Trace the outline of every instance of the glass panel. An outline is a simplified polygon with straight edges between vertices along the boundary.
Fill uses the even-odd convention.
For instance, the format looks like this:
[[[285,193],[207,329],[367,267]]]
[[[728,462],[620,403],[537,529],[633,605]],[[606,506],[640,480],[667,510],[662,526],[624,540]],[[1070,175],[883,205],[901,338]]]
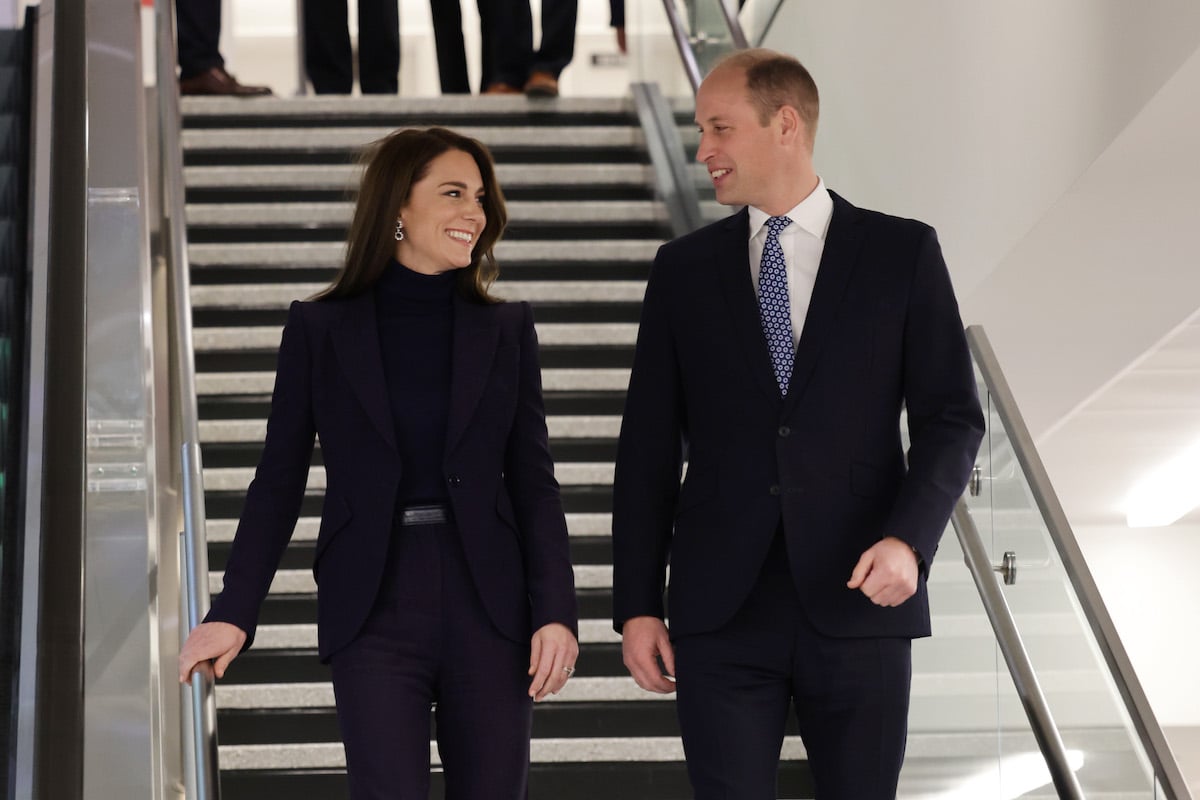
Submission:
[[[759,46],[767,33],[776,13],[782,4],[784,0],[744,0],[740,5],[739,18],[749,44],[753,47]]]
[[[636,3],[626,2],[629,71],[632,82],[657,82],[665,97],[691,97],[693,92],[681,59],[662,0],[645,0]]]
[[[1005,595],[1085,796],[1154,797],[1154,782],[1152,772],[1042,517],[990,395],[981,393],[988,414],[987,459],[980,460],[986,471],[994,562],[999,564],[1006,552],[1015,553],[1018,567],[1016,584],[1004,587]],[[1008,734],[1030,729],[1023,716],[1004,714],[1000,767],[1001,797],[1054,796],[1049,786],[1033,787],[1034,770],[1045,767],[1032,738]],[[981,527],[985,524],[982,508],[974,514]]]
[[[629,46],[631,59],[631,75],[634,81],[656,81],[666,97],[691,95],[692,91],[673,34],[663,0],[647,0],[641,3],[627,5],[627,12],[630,16]],[[667,0],[676,11],[695,57],[702,77],[724,55],[734,49],[733,41],[719,0]]]

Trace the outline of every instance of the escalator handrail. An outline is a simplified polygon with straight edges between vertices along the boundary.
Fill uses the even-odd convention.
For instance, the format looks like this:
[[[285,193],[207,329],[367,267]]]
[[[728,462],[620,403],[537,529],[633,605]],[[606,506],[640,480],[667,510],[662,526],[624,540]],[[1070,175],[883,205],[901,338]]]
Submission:
[[[1158,780],[1164,789],[1167,800],[1191,800],[1192,796],[1126,652],[1043,464],[993,349],[981,326],[969,326],[966,332],[972,355],[985,381],[992,405],[1001,421],[1042,518],[1126,710]]]
[[[166,250],[168,255],[173,319],[170,334],[175,371],[172,382],[178,394],[181,434],[181,470],[183,510],[181,585],[186,609],[186,628],[181,625],[181,638],[198,625],[209,607],[208,573],[202,463],[199,445],[199,422],[196,388],[183,177],[180,101],[176,86],[176,39],[172,0],[156,0],[157,72],[161,193]],[[211,669],[199,668],[192,673],[188,704],[182,717],[184,728],[182,740],[192,745],[184,750],[185,774],[194,780],[198,800],[218,800],[219,794],[214,679]]]

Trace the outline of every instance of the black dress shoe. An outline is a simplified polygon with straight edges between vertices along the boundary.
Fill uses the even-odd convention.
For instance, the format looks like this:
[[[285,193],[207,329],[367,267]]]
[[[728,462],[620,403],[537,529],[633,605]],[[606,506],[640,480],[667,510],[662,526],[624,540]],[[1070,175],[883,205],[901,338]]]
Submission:
[[[215,66],[206,71],[192,77],[179,80],[179,90],[181,95],[199,95],[244,97],[267,96],[272,94],[272,90],[266,86],[257,86],[243,85],[221,67]]]

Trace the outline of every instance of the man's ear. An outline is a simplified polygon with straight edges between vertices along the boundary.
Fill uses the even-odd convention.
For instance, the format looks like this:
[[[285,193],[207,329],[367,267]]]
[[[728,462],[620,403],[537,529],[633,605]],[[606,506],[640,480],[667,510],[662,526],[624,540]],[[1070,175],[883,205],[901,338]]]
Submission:
[[[784,140],[788,142],[795,140],[803,142],[807,140],[807,130],[803,120],[795,108],[785,104],[776,112],[776,122],[779,127],[779,131]]]

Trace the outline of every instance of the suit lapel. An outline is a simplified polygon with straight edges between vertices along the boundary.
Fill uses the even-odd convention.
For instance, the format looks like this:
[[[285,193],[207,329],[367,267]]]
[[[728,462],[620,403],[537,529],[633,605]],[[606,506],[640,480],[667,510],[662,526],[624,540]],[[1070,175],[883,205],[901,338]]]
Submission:
[[[379,342],[373,291],[366,292],[346,302],[342,319],[331,331],[335,353],[351,389],[386,442],[395,450],[396,440]]]
[[[863,237],[863,215],[859,210],[834,193],[830,192],[835,205],[804,326],[797,349],[784,414],[790,413],[805,388],[834,321],[853,272]]]
[[[749,240],[749,210],[744,209],[730,217],[720,229],[721,234],[713,253],[722,291],[732,318],[736,337],[740,343],[757,384],[770,398],[778,402],[780,397],[759,313],[758,304],[751,279],[748,244]]]
[[[454,312],[451,390],[445,452],[450,453],[465,432],[480,401],[490,374],[499,338],[499,323],[493,307],[464,300],[455,294]]]

